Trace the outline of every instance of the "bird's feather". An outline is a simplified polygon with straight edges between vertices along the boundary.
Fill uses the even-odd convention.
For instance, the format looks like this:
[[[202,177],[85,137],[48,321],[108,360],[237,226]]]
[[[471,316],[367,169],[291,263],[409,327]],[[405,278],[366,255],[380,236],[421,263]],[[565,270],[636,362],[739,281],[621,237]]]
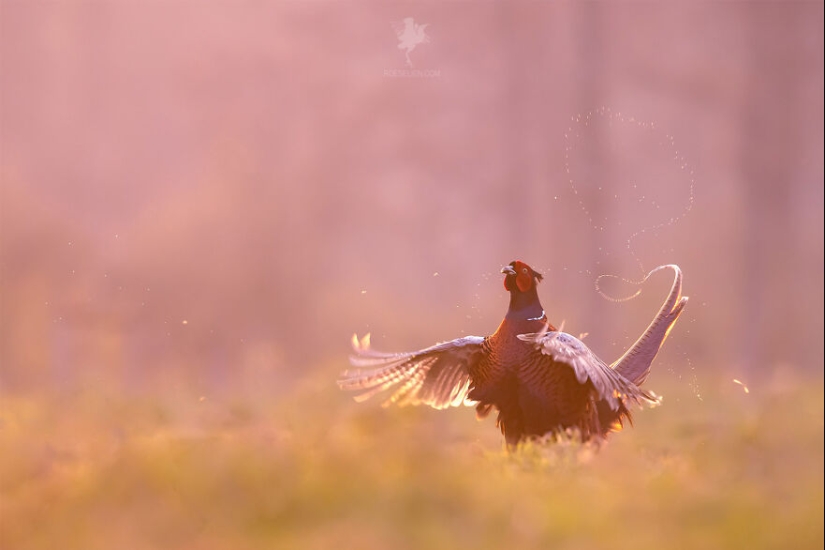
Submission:
[[[470,388],[470,377],[469,370],[483,355],[482,347],[484,337],[469,336],[441,343],[418,351],[398,353],[383,353],[370,348],[368,338],[359,342],[357,338],[352,339],[355,354],[350,357],[350,363],[357,369],[344,372],[338,382],[339,388],[347,390],[366,390],[355,399],[363,401],[385,390],[394,389],[384,404],[412,405],[425,404],[437,409],[462,405],[473,406],[475,402],[467,398]]]
[[[530,343],[541,352],[542,358],[535,371],[539,374],[536,383],[538,392],[545,386],[549,387],[553,383],[552,370],[562,365],[572,369],[578,382],[583,385],[590,381],[600,401],[605,401],[611,410],[615,411],[626,402],[641,404],[658,404],[659,398],[652,394],[642,390],[635,384],[607,365],[592,352],[582,341],[567,333],[556,331],[542,331],[542,332],[517,335],[520,340]]]
[[[670,268],[674,271],[674,280],[669,294],[659,311],[645,331],[620,359],[613,363],[612,368],[624,377],[637,385],[642,385],[649,374],[652,362],[670,331],[687,303],[688,297],[681,297],[682,283],[682,272],[678,266],[671,264],[661,266],[651,271],[645,278],[646,279],[661,269]]]

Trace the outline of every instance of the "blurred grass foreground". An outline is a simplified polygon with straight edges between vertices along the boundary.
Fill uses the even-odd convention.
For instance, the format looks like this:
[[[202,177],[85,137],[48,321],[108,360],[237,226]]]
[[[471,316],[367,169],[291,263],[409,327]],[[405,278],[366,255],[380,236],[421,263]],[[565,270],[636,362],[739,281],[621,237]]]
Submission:
[[[701,395],[677,382],[656,383],[666,398],[662,407],[638,412],[634,427],[615,435],[599,450],[570,443],[551,445],[531,444],[508,455],[492,422],[476,423],[471,410],[387,409],[354,403],[331,383],[336,365],[301,381],[282,399],[191,395],[117,398],[85,393],[47,397],[3,396],[0,414],[0,547],[6,550],[69,548],[96,549],[405,548],[823,548],[823,382],[784,371],[748,392],[728,379],[703,382]]]

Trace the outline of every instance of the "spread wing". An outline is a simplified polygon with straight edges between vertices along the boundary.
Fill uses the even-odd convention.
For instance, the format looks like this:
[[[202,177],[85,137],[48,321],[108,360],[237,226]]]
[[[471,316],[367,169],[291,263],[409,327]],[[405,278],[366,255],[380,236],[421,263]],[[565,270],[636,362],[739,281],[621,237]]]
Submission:
[[[670,292],[656,316],[645,331],[627,352],[612,365],[613,369],[624,377],[637,385],[641,385],[648,376],[652,362],[670,331],[687,303],[688,297],[681,297],[682,281],[682,272],[678,266],[671,264],[658,267],[650,272],[645,278],[662,269],[671,268],[674,272],[674,281]]]
[[[353,335],[353,346],[355,354],[350,357],[350,363],[357,369],[344,372],[338,382],[340,389],[355,391],[366,390],[354,398],[358,401],[363,401],[382,391],[393,388],[393,392],[383,404],[415,405],[424,404],[439,409],[462,405],[472,406],[475,402],[467,398],[471,382],[469,370],[483,355],[482,345],[484,341],[483,337],[469,336],[438,344],[419,351],[396,353],[384,353],[370,349],[368,334],[360,341]]]
[[[518,338],[533,345],[546,359],[538,364],[536,383],[541,391],[546,384],[548,391],[552,391],[552,373],[559,363],[569,366],[574,372],[577,381],[583,385],[590,381],[598,395],[598,400],[606,402],[612,411],[617,411],[625,403],[645,404],[658,404],[659,398],[642,390],[635,384],[607,365],[600,359],[580,340],[565,332],[553,331],[517,335]]]

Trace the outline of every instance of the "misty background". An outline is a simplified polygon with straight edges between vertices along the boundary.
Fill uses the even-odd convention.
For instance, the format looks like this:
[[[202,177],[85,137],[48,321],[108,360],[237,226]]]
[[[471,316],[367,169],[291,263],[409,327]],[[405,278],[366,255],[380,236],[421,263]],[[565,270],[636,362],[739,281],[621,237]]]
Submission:
[[[651,385],[657,376],[698,380],[711,371],[749,380],[789,369],[821,373],[823,358],[823,5],[818,2],[643,3],[347,2],[2,2],[0,26],[0,392],[62,391],[148,392],[171,387],[206,393],[230,389],[278,394],[306,375],[332,382],[346,364],[351,334],[371,332],[376,349],[417,349],[442,340],[494,332],[508,305],[498,269],[518,258],[545,274],[539,292],[550,319],[573,334],[588,333],[586,342],[607,361],[615,360],[649,323],[670,286],[670,276],[657,273],[642,288],[605,277],[603,273],[637,281],[660,263],[677,263],[684,271],[684,292],[691,300],[654,366]],[[410,51],[409,68],[394,29],[408,16],[430,37]]]

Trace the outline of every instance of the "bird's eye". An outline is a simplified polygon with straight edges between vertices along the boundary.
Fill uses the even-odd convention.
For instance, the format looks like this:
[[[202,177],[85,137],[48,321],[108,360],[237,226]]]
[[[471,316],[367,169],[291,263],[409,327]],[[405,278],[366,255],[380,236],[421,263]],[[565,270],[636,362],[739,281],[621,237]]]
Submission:
[[[528,270],[527,268],[523,268],[521,273],[528,274]]]

